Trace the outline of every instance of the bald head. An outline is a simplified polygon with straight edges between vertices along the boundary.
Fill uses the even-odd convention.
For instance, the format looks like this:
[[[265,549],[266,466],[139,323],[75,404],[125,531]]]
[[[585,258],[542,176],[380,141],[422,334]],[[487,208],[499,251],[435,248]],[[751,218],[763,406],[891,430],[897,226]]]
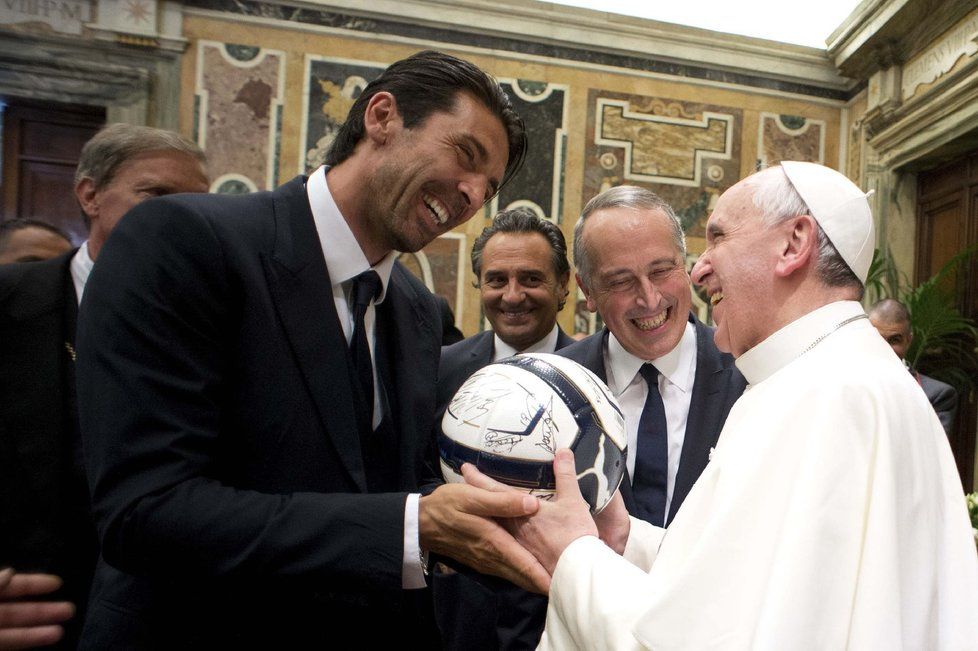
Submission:
[[[868,313],[870,320],[898,356],[904,359],[912,341],[912,335],[909,311],[903,304],[894,299],[885,299],[878,302],[871,307]]]

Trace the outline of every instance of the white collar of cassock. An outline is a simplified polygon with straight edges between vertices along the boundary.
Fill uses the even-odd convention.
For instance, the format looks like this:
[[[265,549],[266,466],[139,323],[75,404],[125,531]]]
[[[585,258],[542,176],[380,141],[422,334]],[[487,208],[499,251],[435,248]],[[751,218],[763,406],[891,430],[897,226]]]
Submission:
[[[306,186],[308,199],[324,256],[331,283],[335,287],[350,280],[371,267],[331,194],[326,179],[325,166],[320,166],[307,180]],[[395,250],[391,252],[372,268],[380,275],[382,290],[380,296],[373,304],[380,304],[385,298],[392,268],[398,254]]]
[[[547,335],[524,350],[518,351],[494,334],[494,350],[492,362],[496,362],[511,357],[519,353],[551,353],[555,352],[558,335],[558,327],[555,323],[551,331]]]
[[[761,382],[803,354],[819,338],[831,334],[843,321],[866,313],[857,301],[838,301],[823,306],[805,315],[783,327],[743,354],[734,363],[751,385]]]
[[[617,397],[630,385],[643,364],[650,362],[669,382],[685,392],[691,391],[695,374],[691,372],[696,359],[696,339],[695,326],[687,320],[685,329],[678,345],[665,355],[654,360],[644,360],[632,354],[625,349],[613,334],[609,332],[607,347],[607,359],[610,368],[606,368],[609,386]]]

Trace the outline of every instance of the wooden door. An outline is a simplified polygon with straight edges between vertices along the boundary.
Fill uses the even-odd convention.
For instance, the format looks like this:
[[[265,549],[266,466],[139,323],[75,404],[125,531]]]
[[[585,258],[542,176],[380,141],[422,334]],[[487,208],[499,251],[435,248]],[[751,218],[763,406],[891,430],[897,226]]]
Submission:
[[[978,243],[978,152],[972,152],[951,162],[918,175],[918,232],[914,282],[918,283],[938,272],[955,254]],[[965,490],[974,490],[975,433],[978,416],[978,391],[973,390],[959,397],[959,406],[956,425],[949,438]],[[973,257],[969,265],[962,267],[955,282],[948,287],[955,289],[957,307],[966,316],[978,322],[978,260]]]
[[[76,246],[87,239],[87,230],[73,192],[75,171],[82,146],[101,128],[105,120],[105,107],[70,106],[26,101],[10,100],[3,112],[2,219],[29,218],[45,221],[60,228],[69,234]]]

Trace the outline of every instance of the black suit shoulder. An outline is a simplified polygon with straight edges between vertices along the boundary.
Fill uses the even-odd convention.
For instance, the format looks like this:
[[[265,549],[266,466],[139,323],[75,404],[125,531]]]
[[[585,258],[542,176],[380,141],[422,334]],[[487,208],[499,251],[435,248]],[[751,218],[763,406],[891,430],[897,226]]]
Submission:
[[[24,571],[53,573],[62,577],[64,584],[55,597],[76,603],[77,616],[69,625],[59,648],[74,648],[83,618],[97,551],[76,429],[71,351],[77,303],[69,268],[74,250],[49,260],[0,266],[0,433],[0,522],[0,566],[10,565]]]
[[[439,364],[437,390],[437,398],[438,412],[442,413],[450,400],[469,376],[491,362],[494,348],[494,334],[490,329],[479,333],[454,344],[442,348]]]
[[[572,343],[566,347],[559,350],[557,354],[568,358],[580,364],[595,374],[603,381],[607,382],[607,375],[604,368],[603,352],[606,338],[609,332],[605,329],[602,330],[583,339]]]
[[[36,316],[61,305],[66,291],[71,287],[69,267],[76,249],[48,260],[0,265],[0,315],[4,319],[20,320]],[[70,298],[74,298],[73,287]]]
[[[918,373],[920,384],[937,415],[946,433],[950,434],[954,424],[958,403],[958,397],[957,392],[953,386],[931,377]]]

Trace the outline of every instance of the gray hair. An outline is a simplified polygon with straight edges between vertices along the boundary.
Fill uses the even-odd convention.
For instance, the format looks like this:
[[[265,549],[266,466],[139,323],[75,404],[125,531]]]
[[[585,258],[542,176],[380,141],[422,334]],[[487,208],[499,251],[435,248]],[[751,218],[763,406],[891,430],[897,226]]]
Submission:
[[[145,126],[116,123],[103,128],[85,144],[81,152],[74,180],[76,184],[84,178],[91,179],[96,190],[100,190],[110,183],[121,165],[131,158],[147,152],[165,150],[173,150],[187,154],[197,159],[203,167],[206,163],[205,154],[197,144],[174,132]]]
[[[811,215],[810,209],[795,189],[780,166],[774,166],[761,171],[747,178],[744,182],[745,186],[751,188],[754,206],[762,213],[764,222],[769,227],[800,215]],[[860,300],[864,291],[864,287],[834,246],[816,219],[818,252],[815,269],[816,277],[826,286],[858,289]]]
[[[591,253],[588,249],[584,236],[584,222],[593,214],[601,210],[623,208],[639,211],[661,211],[668,219],[672,228],[673,242],[677,251],[681,254],[684,265],[686,254],[686,238],[680,221],[671,206],[656,194],[644,188],[636,186],[623,185],[614,187],[595,196],[586,204],[579,219],[575,225],[573,247],[573,259],[582,283],[589,288],[591,284],[592,262],[590,258]]]

